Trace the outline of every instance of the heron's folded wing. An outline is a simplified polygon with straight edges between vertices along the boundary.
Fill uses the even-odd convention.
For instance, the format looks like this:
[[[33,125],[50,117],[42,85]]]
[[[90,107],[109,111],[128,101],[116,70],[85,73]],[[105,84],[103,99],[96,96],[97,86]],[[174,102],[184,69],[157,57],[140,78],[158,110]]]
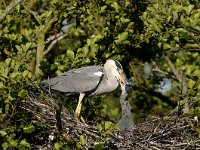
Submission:
[[[103,67],[99,66],[88,66],[90,67],[85,67],[77,69],[71,70],[62,74],[61,75],[51,79],[50,80],[51,89],[56,90],[62,92],[72,92],[77,93],[91,91],[95,89],[98,85],[101,79],[102,79],[103,71]]]

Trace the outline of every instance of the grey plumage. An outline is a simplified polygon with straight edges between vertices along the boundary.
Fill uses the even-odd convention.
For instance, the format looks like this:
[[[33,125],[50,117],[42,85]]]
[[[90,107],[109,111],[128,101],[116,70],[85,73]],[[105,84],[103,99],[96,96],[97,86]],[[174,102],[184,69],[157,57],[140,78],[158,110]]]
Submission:
[[[101,76],[98,76],[92,75],[96,72],[102,72],[103,67],[99,66],[88,66],[90,67],[85,67],[77,69],[74,69],[64,73],[54,78],[51,78],[49,81],[48,79],[41,82],[41,87],[44,89],[48,89],[50,85],[50,89],[53,90],[54,90],[65,93],[76,93],[89,92],[96,88],[96,87],[101,80]]]
[[[75,113],[78,117],[79,113],[79,109],[81,109],[81,104],[82,100],[85,95],[89,96],[97,94],[107,93],[112,91],[116,89],[119,85],[119,83],[125,83],[126,77],[123,71],[122,65],[117,61],[115,60],[107,60],[107,62],[103,65],[105,66],[89,66],[71,70],[51,79],[42,81],[40,85],[43,90],[53,90],[65,93],[70,93],[68,94],[76,93],[80,93],[78,105]]]
[[[121,86],[122,94],[121,92],[120,101],[121,107],[122,111],[121,109],[122,114],[121,118],[118,122],[117,124],[120,128],[122,130],[132,131],[134,128],[134,123],[132,119],[132,115],[131,110],[132,108],[128,101],[127,96],[128,98],[128,94],[132,91],[132,85],[131,85],[133,81],[133,78],[131,78],[124,84],[120,84]]]

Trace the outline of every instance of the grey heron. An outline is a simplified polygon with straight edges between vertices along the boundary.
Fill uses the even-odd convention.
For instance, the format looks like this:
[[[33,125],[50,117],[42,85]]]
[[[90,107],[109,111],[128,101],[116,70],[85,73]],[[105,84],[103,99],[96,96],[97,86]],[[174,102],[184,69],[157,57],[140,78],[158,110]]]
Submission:
[[[86,96],[98,95],[99,94],[111,92],[116,89],[119,85],[121,83],[125,83],[126,81],[126,76],[123,70],[123,66],[116,60],[108,59],[104,65],[105,66],[89,66],[76,69],[70,70],[60,75],[55,77],[48,80],[45,80],[41,82],[40,87],[44,90],[53,90],[58,91],[62,93],[69,93],[67,94],[79,93],[79,97],[78,104],[75,111],[75,117],[78,118],[80,114],[82,103],[83,98]]]

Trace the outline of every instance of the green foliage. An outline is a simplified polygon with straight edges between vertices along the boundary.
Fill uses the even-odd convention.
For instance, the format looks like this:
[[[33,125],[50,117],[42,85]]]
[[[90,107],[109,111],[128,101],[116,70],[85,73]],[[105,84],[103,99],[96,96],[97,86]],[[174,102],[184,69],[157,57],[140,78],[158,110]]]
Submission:
[[[189,100],[190,110],[190,114],[192,118],[197,117],[197,121],[200,116],[199,99],[200,84],[199,80],[200,72],[200,57],[199,53],[200,49],[200,2],[196,0],[169,0],[134,1],[130,0],[122,1],[113,0],[87,1],[83,2],[79,0],[71,1],[55,0],[47,1],[35,0],[33,1],[23,1],[12,10],[3,20],[0,24],[0,135],[0,149],[28,149],[32,148],[33,144],[29,137],[33,136],[41,130],[40,135],[44,136],[49,133],[43,131],[43,125],[36,125],[28,113],[23,111],[20,107],[24,100],[25,102],[30,93],[34,93],[39,95],[38,84],[42,78],[52,77],[70,69],[90,65],[96,65],[104,63],[106,59],[112,58],[121,61],[126,72],[135,77],[134,87],[134,92],[130,93],[129,100],[133,109],[133,116],[137,119],[142,117],[138,113],[143,113],[147,114],[151,112],[162,113],[168,113],[173,107],[162,98],[155,94],[155,91],[159,91],[161,82],[168,78],[172,84],[172,88],[164,92],[170,102],[177,103],[184,103],[184,97]],[[119,97],[119,94],[114,93],[105,98],[94,98],[87,101],[92,107],[87,106],[86,101],[83,108],[84,117],[89,120],[97,120],[100,122],[97,126],[103,137],[106,137],[109,133],[117,128],[115,125],[110,122],[105,121],[108,117],[113,120],[119,119],[119,103],[114,102],[114,97]],[[187,86],[187,91],[183,96],[181,92],[181,84],[173,80],[174,76],[169,66],[163,58],[169,55],[178,72],[186,76]],[[48,40],[51,36],[61,34],[62,22],[65,19],[75,24],[66,32],[67,36],[57,42],[47,54],[43,55],[52,44]],[[70,149],[65,142],[59,140],[53,144],[55,149]],[[84,135],[80,137],[77,147],[82,148],[87,144],[87,136]],[[3,13],[11,1],[0,1],[0,14]],[[66,102],[69,110],[72,110],[76,104],[70,97]],[[94,144],[94,149],[103,149],[104,145],[102,142],[97,140]],[[153,68],[158,68],[164,71],[165,75],[161,76],[153,73]],[[104,99],[102,104],[99,99]],[[97,113],[103,118],[97,117]],[[145,71],[146,67],[150,71]],[[39,74],[43,76],[35,76]]]
[[[111,122],[109,121],[105,121],[107,122],[104,122],[97,124],[97,128],[100,132],[103,137],[105,137],[110,133],[115,130],[119,130],[119,127]]]
[[[94,144],[94,149],[97,150],[103,150],[104,148],[104,144],[105,143],[101,142],[96,141]]]
[[[70,147],[63,142],[59,141],[60,142],[56,142],[54,145],[55,150],[60,150],[61,149],[66,150],[70,150]]]
[[[87,144],[87,140],[85,136],[83,135],[81,135],[78,143],[77,144],[77,148],[79,149],[83,149],[86,144]]]

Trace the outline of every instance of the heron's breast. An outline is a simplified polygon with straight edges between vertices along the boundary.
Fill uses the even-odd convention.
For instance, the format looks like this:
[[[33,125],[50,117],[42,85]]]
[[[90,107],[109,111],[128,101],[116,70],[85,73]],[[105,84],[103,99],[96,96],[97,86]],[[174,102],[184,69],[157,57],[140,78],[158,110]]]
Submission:
[[[120,84],[116,81],[118,80],[111,82],[101,81],[103,82],[101,82],[96,90],[95,92],[94,90],[94,94],[91,95],[94,95],[106,93],[109,93],[115,90],[119,85]]]

